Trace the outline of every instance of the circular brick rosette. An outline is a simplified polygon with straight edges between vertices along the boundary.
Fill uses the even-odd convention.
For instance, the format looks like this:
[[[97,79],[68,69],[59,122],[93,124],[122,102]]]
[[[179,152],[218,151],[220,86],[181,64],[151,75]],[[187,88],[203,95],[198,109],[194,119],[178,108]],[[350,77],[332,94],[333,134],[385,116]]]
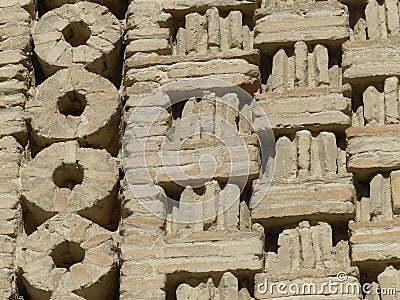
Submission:
[[[118,280],[118,263],[117,245],[110,233],[92,222],[74,214],[59,214],[41,225],[39,229],[21,242],[19,265],[23,283],[27,293],[33,300],[56,299],[112,299],[115,294]]]
[[[67,4],[48,12],[42,16],[34,28],[33,33],[33,39],[35,46],[35,52],[44,75],[48,77],[52,75],[61,69],[69,68],[75,65],[82,65],[88,70],[107,78],[116,83],[120,77],[120,73],[122,41],[123,30],[119,20],[105,7],[95,3],[85,2],[79,2],[75,4]]]
[[[115,200],[117,195],[119,170],[115,159],[104,150],[81,148],[77,142],[72,141],[65,143],[57,143],[52,145],[39,153],[24,169],[21,176],[22,194],[24,204],[36,227],[59,212],[77,213],[86,218],[102,226],[107,226],[112,222]]]
[[[118,150],[118,141],[117,141],[120,105],[120,99],[118,91],[107,79],[80,68],[72,68],[59,71],[40,85],[33,100],[28,103],[27,109],[31,114],[32,137],[39,148],[43,148],[53,143],[71,140],[77,140],[82,145],[88,145],[95,148],[104,148],[114,155]]]
[[[83,1],[97,3],[101,5],[105,6],[119,18],[124,18],[124,12],[126,8],[126,0],[44,0],[43,2],[48,9],[51,10],[60,7],[65,4],[72,4],[80,2],[85,2]]]

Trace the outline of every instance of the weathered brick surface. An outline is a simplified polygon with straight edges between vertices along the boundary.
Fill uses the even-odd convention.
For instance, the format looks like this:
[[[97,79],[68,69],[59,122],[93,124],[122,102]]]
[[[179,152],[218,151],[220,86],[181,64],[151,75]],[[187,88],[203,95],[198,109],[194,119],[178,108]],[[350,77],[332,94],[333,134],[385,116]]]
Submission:
[[[63,69],[55,75],[49,78],[42,84],[38,88],[34,98],[27,103],[26,111],[30,114],[32,131],[31,132],[35,145],[40,149],[48,146],[55,142],[72,140],[76,140],[82,145],[89,145],[95,148],[104,148],[114,155],[119,152],[118,129],[120,113],[120,99],[118,91],[107,79],[80,68]]]
[[[88,2],[78,2],[78,3],[65,5],[48,12],[42,16],[34,28],[33,35],[33,41],[35,45],[35,52],[43,73],[48,78],[59,70],[78,65],[82,65],[91,72],[99,74],[107,78],[116,83],[120,77],[120,70],[119,66],[121,57],[122,37],[122,28],[120,23],[116,17],[105,7],[100,5]]]
[[[347,7],[336,1],[301,1],[293,5],[285,5],[283,1],[279,1],[282,5],[271,6],[266,4],[264,8],[257,10],[255,17],[256,21],[255,34],[255,45],[266,48],[298,41],[309,41],[342,42],[349,38],[349,17]],[[286,29],[282,33],[282,28]]]
[[[26,116],[24,110],[32,80],[31,45],[31,27],[35,12],[33,1],[25,1],[15,0],[11,1],[0,1],[0,133],[0,237],[0,299],[14,299],[17,295],[16,285],[17,281],[16,272],[16,239],[22,232],[22,212],[19,197],[20,186],[19,181],[19,175],[23,154],[23,145],[27,143],[28,131],[25,121]]]
[[[19,259],[19,267],[22,274],[22,280],[27,293],[30,297],[35,298],[39,295],[43,297],[55,296],[59,293],[73,292],[82,297],[92,297],[96,294],[99,299],[110,299],[115,297],[115,288],[118,276],[116,245],[111,234],[92,222],[75,215],[59,214],[43,224],[31,235],[22,241],[19,247],[21,251]]]
[[[339,1],[295,0],[156,0],[0,0],[0,299],[8,299],[179,299],[249,300],[254,299],[349,299],[382,300],[400,299],[399,283],[400,145],[399,62],[400,4],[398,0]],[[370,284],[371,289],[397,289],[397,295],[333,292],[323,287],[327,282],[342,283],[339,272],[350,285]],[[259,289],[266,281],[273,284],[297,285],[314,284],[316,293],[262,293]],[[261,151],[270,126],[275,136],[275,148],[266,154]],[[234,91],[219,79],[234,84],[249,92],[251,101],[245,100],[245,93]],[[184,95],[189,97],[185,103],[170,107],[170,102]],[[210,79],[199,88],[186,79]],[[267,176],[274,165],[273,179]],[[245,177],[243,191],[239,182]]]

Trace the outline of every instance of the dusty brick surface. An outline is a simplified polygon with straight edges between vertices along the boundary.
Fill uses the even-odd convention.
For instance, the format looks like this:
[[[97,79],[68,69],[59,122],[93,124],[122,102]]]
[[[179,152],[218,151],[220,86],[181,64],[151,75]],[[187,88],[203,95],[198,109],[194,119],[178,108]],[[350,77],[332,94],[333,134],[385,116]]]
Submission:
[[[400,299],[400,228],[399,217],[400,211],[400,105],[399,64],[400,4],[398,0],[328,0],[193,0],[0,0],[0,298],[5,300],[90,299],[205,299],[220,300],[283,299],[348,299],[381,300]],[[397,289],[397,295],[333,292],[323,286],[329,281],[340,284],[343,276],[349,285],[369,284],[372,289]],[[313,284],[320,294],[261,292],[265,279],[274,284],[296,285]],[[263,153],[263,139],[273,132],[275,144],[271,152]],[[170,106],[171,101],[184,96],[185,102]],[[188,79],[200,79],[199,86],[193,87]],[[228,83],[240,87],[250,95],[235,90]],[[239,182],[245,177],[243,190]]]

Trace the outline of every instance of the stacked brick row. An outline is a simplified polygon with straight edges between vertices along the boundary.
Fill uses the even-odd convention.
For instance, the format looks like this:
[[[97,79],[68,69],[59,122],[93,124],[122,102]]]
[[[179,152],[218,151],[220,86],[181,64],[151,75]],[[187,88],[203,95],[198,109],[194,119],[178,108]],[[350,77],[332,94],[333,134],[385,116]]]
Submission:
[[[246,1],[244,5],[240,5],[238,1],[221,1],[220,5],[209,2],[189,4],[185,3],[175,5],[174,1],[143,1],[145,2],[132,1],[128,9],[126,22],[127,26],[125,60],[125,72],[124,83],[128,97],[127,107],[135,107],[135,99],[140,99],[162,85],[184,78],[210,77],[223,79],[236,84],[254,93],[259,87],[259,56],[252,46],[252,34],[248,26],[243,23],[243,13],[241,9],[247,12],[256,9],[256,4],[251,1]],[[234,7],[234,11],[226,17],[221,17],[230,12]],[[212,36],[207,36],[209,31]],[[211,31],[204,29],[209,27]]]
[[[19,201],[19,174],[23,148],[26,144],[28,136],[27,128],[24,121],[24,108],[29,94],[29,90],[32,78],[32,67],[30,54],[31,50],[31,38],[30,31],[32,20],[35,16],[34,5],[32,1],[1,1],[0,6],[0,29],[1,33],[0,50],[0,157],[1,166],[0,187],[1,200],[0,211],[0,299],[13,299],[17,295],[16,288],[16,238],[21,232],[22,216]]]
[[[115,299],[119,292],[119,274],[118,237],[115,233],[119,225],[120,207],[118,195],[119,185],[119,166],[117,157],[119,150],[120,98],[119,87],[121,76],[123,24],[108,8],[121,16],[118,3],[102,2],[105,6],[89,1],[39,1],[37,18],[32,26],[33,55],[36,84],[32,83],[31,97],[25,104],[25,121],[30,127],[29,137],[19,178],[20,186],[20,200],[23,210],[23,232],[19,234],[17,246],[18,296],[29,299]]]

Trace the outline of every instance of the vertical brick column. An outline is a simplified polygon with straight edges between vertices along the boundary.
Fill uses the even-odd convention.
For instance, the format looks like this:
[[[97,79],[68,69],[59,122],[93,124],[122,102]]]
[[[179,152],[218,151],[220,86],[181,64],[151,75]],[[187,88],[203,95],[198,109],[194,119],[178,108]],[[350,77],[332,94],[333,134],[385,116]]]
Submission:
[[[347,139],[349,159],[348,168],[354,173],[357,185],[356,219],[350,223],[352,259],[353,263],[360,267],[361,272],[365,274],[365,282],[372,284],[372,289],[396,287],[395,279],[398,271],[390,264],[396,264],[399,260],[396,249],[398,243],[390,237],[400,229],[396,219],[398,213],[397,206],[397,173],[400,166],[397,161],[398,156],[396,148],[399,125],[398,102],[399,104],[397,56],[399,21],[398,1],[380,1],[370,1],[351,5],[352,33],[351,40],[343,45],[344,53],[343,57],[344,75],[344,80],[352,85],[353,93],[353,104],[352,127],[347,130]],[[388,299],[395,296],[385,295],[368,295],[366,299]]]
[[[30,32],[32,23],[36,13],[33,1],[2,1],[0,5],[0,26],[1,30],[0,55],[0,162],[1,169],[0,188],[0,245],[0,283],[0,299],[13,299],[17,296],[16,279],[16,238],[22,234],[22,211],[19,201],[19,174],[23,149],[26,144],[28,137],[27,127],[25,121],[24,107],[28,97],[31,83],[34,79],[32,72],[31,53],[31,37]]]
[[[120,147],[120,114],[121,102],[119,90],[121,76],[123,23],[105,6],[87,1],[63,1],[53,2],[54,7],[49,7],[46,1],[39,3],[39,18],[32,28],[34,49],[36,82],[32,82],[31,96],[26,105],[26,118],[29,130],[29,138],[20,172],[21,193],[19,198],[23,208],[23,229],[17,245],[18,288],[19,296],[31,299],[117,299],[119,292],[119,261],[118,228],[120,219],[118,154]]]
[[[225,198],[235,200],[233,207],[213,220],[190,224],[182,224],[157,218],[141,206],[140,202],[158,201],[162,196],[176,194],[180,202],[201,202],[221,192],[217,178],[205,184],[203,193],[188,187],[180,190],[162,169],[160,158],[160,144],[170,129],[182,119],[199,113],[214,114],[235,123],[239,116],[237,111],[225,111],[214,103],[218,98],[215,94],[199,95],[198,104],[195,99],[189,99],[183,107],[172,107],[170,112],[161,113],[170,100],[160,97],[146,97],[157,88],[170,84],[171,95],[184,90],[184,85],[178,85],[181,78],[207,78],[222,79],[235,84],[252,93],[256,92],[260,85],[259,60],[258,51],[253,49],[252,18],[257,3],[251,2],[213,3],[209,1],[200,3],[176,2],[170,1],[158,2],[150,1],[146,2],[132,1],[129,6],[127,17],[126,52],[124,85],[126,90],[125,121],[127,122],[140,104],[140,122],[128,124],[131,135],[124,138],[146,139],[146,158],[148,162],[148,170],[141,165],[139,155],[144,155],[132,144],[127,150],[128,160],[138,167],[126,171],[123,187],[124,208],[122,257],[121,298],[131,299],[144,294],[155,299],[186,297],[192,292],[195,298],[203,282],[219,276],[211,273],[231,271],[236,275],[225,273],[223,282],[237,283],[228,288],[223,284],[210,287],[210,291],[219,290],[221,295],[250,297],[249,290],[254,272],[262,270],[262,231],[251,229],[250,211],[246,203],[241,201],[238,192],[233,185],[227,188]],[[196,165],[199,157],[206,153],[218,153],[217,160],[223,161],[224,146],[204,138],[199,133],[199,138],[190,142],[182,149],[175,151],[172,142],[170,155],[183,157],[187,164],[184,169],[191,174],[198,171]],[[238,130],[247,137],[254,165],[251,176],[256,178],[260,168],[256,138],[246,131],[244,127]],[[196,123],[190,128],[181,128],[171,138],[177,143],[196,131]],[[149,188],[144,181],[148,171],[158,174],[155,181],[159,188],[157,192]],[[159,112],[160,116],[146,137],[140,129]],[[200,120],[199,127],[200,132],[210,133],[208,129],[214,130],[214,125]],[[237,95],[225,95],[226,99],[239,111],[239,99]],[[199,284],[199,289],[189,291],[186,285],[192,282]],[[172,208],[167,209],[165,217],[181,213]],[[221,169],[217,177],[224,177],[226,169]],[[250,249],[244,245],[248,243],[255,245]],[[232,251],[222,250],[232,246]],[[128,189],[128,181],[134,193]]]
[[[351,126],[351,86],[342,81],[342,44],[350,38],[349,17],[348,7],[336,1],[263,1],[260,8],[255,13],[254,45],[261,53],[262,88],[256,98],[267,114],[276,138],[276,167],[271,188],[252,211],[252,220],[263,225],[266,233],[265,273],[256,275],[255,295],[258,300],[283,297],[277,290],[260,293],[258,288],[265,280],[298,284],[327,281],[332,277],[334,281],[338,272],[344,272],[357,284],[360,279],[358,269],[351,267],[347,226],[347,222],[355,217],[354,201],[356,196],[352,175],[347,169],[345,130]],[[258,199],[262,193],[255,188],[253,198]],[[288,300],[300,294],[288,292]],[[340,236],[342,240],[336,246],[332,243]],[[329,256],[334,252],[339,253],[340,259]],[[361,293],[353,296],[345,299],[359,299]],[[340,299],[339,295],[332,294],[333,299]],[[331,247],[342,248],[335,251]]]

